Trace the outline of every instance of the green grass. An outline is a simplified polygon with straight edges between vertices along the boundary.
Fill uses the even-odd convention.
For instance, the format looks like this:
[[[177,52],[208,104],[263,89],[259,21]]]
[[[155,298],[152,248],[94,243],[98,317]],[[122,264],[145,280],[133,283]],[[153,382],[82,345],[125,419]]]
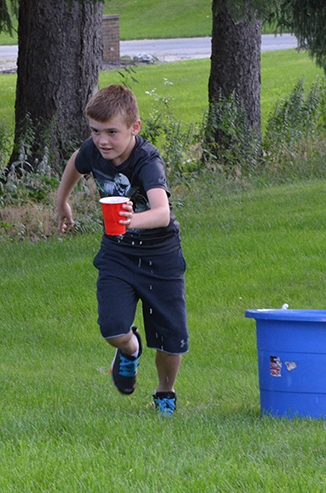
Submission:
[[[316,66],[315,62],[310,58],[307,52],[299,52],[292,49],[290,50],[280,50],[278,53],[274,52],[267,52],[263,53],[261,58],[262,62],[261,79],[262,86],[261,97],[262,118],[263,126],[266,124],[266,118],[272,110],[275,104],[290,93],[295,85],[300,79],[304,78],[306,89],[316,80],[317,76],[324,77],[324,71]]]
[[[194,1],[174,0],[163,0],[159,3],[152,0],[138,0],[131,2],[125,2],[122,0],[111,0],[105,3],[104,14],[118,14],[121,16],[119,22],[121,39],[138,39],[149,38],[147,39],[186,37],[196,37],[211,36],[212,28],[212,4],[211,0],[198,0]]]
[[[184,123],[201,122],[205,111],[207,107],[208,95],[209,60],[202,59],[183,62],[156,65],[150,66],[140,66],[135,68],[136,73],[132,75],[137,79],[139,83],[131,82],[131,86],[138,100],[142,117],[147,119],[155,108],[162,109],[162,104],[154,101],[154,98],[146,93],[154,90],[159,97],[172,98],[169,103],[169,107],[173,115]],[[113,83],[122,83],[123,79],[119,72],[125,73],[123,70],[117,71],[111,71],[101,72],[99,80],[100,87]],[[166,84],[166,80],[172,83],[173,84]]]
[[[184,123],[201,122],[208,105],[208,82],[210,70],[210,59],[203,59],[159,65],[137,67],[135,77],[139,82],[139,84],[132,83],[132,88],[138,99],[142,116],[146,118],[152,110],[152,98],[145,93],[150,91],[156,88],[157,95],[174,98],[169,104],[172,114]],[[306,52],[299,52],[291,49],[271,52],[265,52],[261,54],[261,106],[262,126],[264,130],[270,113],[276,103],[291,92],[294,86],[303,77],[308,88],[316,79],[317,75],[323,76],[323,70],[317,67]],[[100,87],[113,83],[119,83],[123,80],[118,71],[100,73]],[[173,83],[173,85],[165,84],[165,79]]]
[[[83,236],[37,243],[1,241],[0,265],[3,296],[0,308],[1,368],[0,458],[1,462],[0,489],[2,493],[56,492],[65,493],[114,492],[132,490],[142,492],[275,492],[275,485],[284,492],[324,492],[325,456],[324,421],[273,419],[259,416],[258,372],[254,321],[244,318],[245,309],[266,307],[279,308],[285,301],[293,308],[325,309],[325,229],[326,181],[315,182],[227,193],[207,185],[207,195],[194,186],[186,198],[175,195],[177,217],[181,221],[183,244],[188,266],[186,277],[188,310],[191,339],[190,352],[184,358],[177,384],[179,411],[173,420],[163,420],[155,415],[151,396],[156,384],[153,351],[145,348],[139,373],[139,381],[135,394],[129,398],[120,395],[110,383],[109,368],[114,353],[101,338],[96,324],[95,271],[91,262],[99,246],[100,236]],[[142,321],[138,312],[137,323],[144,335]]]
[[[104,0],[103,14],[116,14],[120,15],[119,25],[120,31],[120,36],[121,40],[140,39],[146,38],[151,39],[182,37],[200,37],[211,36],[212,30],[212,0],[206,0],[186,1],[182,0],[164,0],[160,2],[153,0],[136,0],[127,2],[122,0]],[[7,33],[0,33],[0,45],[4,45],[17,44],[17,35],[15,34],[12,39]],[[268,26],[264,26],[263,33],[268,33],[274,31]]]
[[[143,118],[147,118],[154,109],[161,108],[146,92],[156,89],[156,95],[173,98],[169,104],[172,114],[179,120],[188,124],[192,122],[201,123],[208,104],[208,82],[210,67],[210,59],[202,59],[175,63],[136,67],[134,77],[140,82],[137,84],[132,82],[132,88],[138,99],[141,113]],[[288,50],[262,53],[262,63],[261,76],[262,80],[261,97],[262,124],[264,130],[269,115],[275,103],[290,92],[299,79],[304,78],[308,87],[316,79],[317,75],[323,76],[322,70],[317,68],[315,64],[308,56],[306,52],[297,52],[292,49]],[[16,74],[0,75],[0,98],[2,102],[0,109],[0,122],[4,119],[8,122],[8,126],[13,128],[14,122],[14,109]],[[117,70],[100,72],[99,83],[101,87],[113,83],[121,83],[123,79]],[[165,79],[173,83],[173,85],[165,84]]]
[[[99,246],[100,234],[37,243],[1,241],[0,271],[3,296],[0,305],[1,368],[0,377],[1,408],[0,419],[0,493],[60,493],[85,493],[137,491],[142,493],[189,492],[274,492],[276,488],[284,491],[312,493],[325,491],[325,422],[308,420],[278,420],[259,416],[258,371],[254,321],[243,318],[246,308],[279,307],[286,302],[293,308],[325,309],[325,225],[326,181],[317,181],[227,194],[216,185],[207,184],[207,193],[193,184],[188,194],[174,195],[187,263],[187,299],[191,341],[190,352],[184,358],[177,384],[179,411],[173,420],[162,420],[154,414],[151,397],[156,385],[153,350],[145,349],[142,359],[137,390],[130,398],[119,395],[110,383],[109,370],[113,352],[101,338],[96,322],[95,270],[91,262]],[[151,98],[145,93],[156,88],[158,96],[173,96],[170,106],[174,115],[185,123],[200,122],[207,105],[209,59],[137,68],[138,84],[133,84],[144,118],[152,111]],[[308,86],[320,72],[306,54],[290,51],[262,53],[262,118],[265,123],[274,103],[290,91],[299,78],[304,77]],[[16,75],[4,75],[0,78],[1,118],[13,125]],[[142,10],[146,2],[126,3],[120,21],[121,33],[152,24]],[[156,25],[162,30],[171,20],[171,7],[156,3]],[[100,86],[122,81],[117,71],[100,73]],[[181,24],[178,2],[173,2],[173,16]],[[138,15],[126,28],[124,16]],[[136,321],[143,336],[144,331],[139,311]],[[119,2],[111,0],[112,14]],[[164,85],[164,77],[174,84]],[[160,18],[169,13],[168,22]]]
[[[12,37],[8,34],[4,32],[0,32],[0,46],[14,45],[18,44],[18,40],[16,32],[14,32]]]
[[[17,78],[16,74],[10,74],[8,75],[0,74],[0,92],[1,96],[0,115],[0,121],[6,120],[5,121],[9,129],[13,129],[14,127],[15,102],[16,94],[16,82]]]
[[[211,36],[212,28],[212,4],[211,0],[196,0],[196,2],[179,0],[164,0],[160,2],[156,2],[152,0],[141,0],[125,2],[121,0],[106,0],[104,3],[103,14],[117,14],[121,16],[119,21],[120,37],[123,40],[130,39],[188,37],[196,37]],[[17,44],[17,34],[12,38],[8,35],[4,33],[0,33],[0,45]]]

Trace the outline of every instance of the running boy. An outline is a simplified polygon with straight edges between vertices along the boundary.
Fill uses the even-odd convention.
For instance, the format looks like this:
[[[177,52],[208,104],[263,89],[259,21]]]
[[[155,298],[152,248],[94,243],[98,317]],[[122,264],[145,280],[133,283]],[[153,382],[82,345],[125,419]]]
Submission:
[[[165,416],[172,416],[176,408],[176,396],[174,388],[183,353],[188,352],[188,334],[185,297],[184,274],[186,266],[182,250],[179,229],[169,199],[170,194],[167,183],[165,164],[157,148],[139,136],[141,124],[136,98],[130,90],[120,85],[111,85],[100,90],[89,102],[86,109],[91,135],[71,157],[63,174],[57,197],[57,215],[61,233],[73,225],[72,213],[68,201],[71,191],[83,174],[92,173],[101,196],[125,196],[130,199],[124,206],[120,223],[126,225],[126,234],[119,236],[103,235],[100,251],[93,261],[99,272],[97,284],[98,320],[102,336],[116,349],[111,368],[112,381],[122,394],[132,394],[136,385],[137,369],[142,351],[142,341],[137,328],[133,326],[137,303],[141,299],[147,346],[156,349],[156,364],[158,376],[158,386],[153,397],[157,411]]]

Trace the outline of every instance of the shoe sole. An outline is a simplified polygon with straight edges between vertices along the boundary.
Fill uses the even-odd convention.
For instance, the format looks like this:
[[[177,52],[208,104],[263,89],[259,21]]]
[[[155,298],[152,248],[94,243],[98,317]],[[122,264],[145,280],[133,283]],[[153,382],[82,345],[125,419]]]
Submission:
[[[115,381],[113,376],[113,372],[111,369],[110,371],[112,382],[115,387],[121,395],[131,395],[134,391],[136,389],[137,383],[135,385],[134,389],[130,392],[124,392],[120,390]]]
[[[111,365],[110,372],[111,377],[112,381],[113,384],[121,395],[131,395],[134,391],[136,387],[137,383],[136,381],[135,386],[130,392],[125,392],[120,389],[116,383],[114,379],[113,372],[113,368],[115,361],[117,355],[118,349],[116,349],[115,355]],[[137,379],[138,374],[138,370],[135,376]]]

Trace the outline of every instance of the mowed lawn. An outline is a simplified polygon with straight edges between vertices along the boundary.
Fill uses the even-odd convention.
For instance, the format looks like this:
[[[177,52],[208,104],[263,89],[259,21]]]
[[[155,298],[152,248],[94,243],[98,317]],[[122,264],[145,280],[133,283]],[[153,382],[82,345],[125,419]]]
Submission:
[[[177,384],[178,411],[173,419],[162,419],[155,414],[152,397],[157,383],[153,351],[144,348],[136,392],[130,398],[120,395],[111,384],[110,367],[114,352],[102,339],[97,326],[96,272],[91,262],[99,247],[101,234],[58,237],[39,242],[0,240],[1,301],[0,306],[0,464],[0,493],[91,493],[137,491],[141,493],[275,492],[276,488],[284,491],[312,493],[325,491],[325,421],[305,419],[281,420],[260,415],[255,322],[244,317],[247,308],[280,308],[285,302],[292,308],[325,309],[325,230],[326,180],[275,186],[236,188],[229,190],[217,182],[190,183],[186,193],[180,188],[173,190],[173,200],[177,217],[180,222],[187,267],[186,279],[191,351],[184,357]],[[136,68],[137,83],[132,83],[144,119],[162,107],[162,98],[168,99],[171,113],[185,124],[201,122],[207,106],[209,59]],[[274,104],[289,93],[301,77],[310,85],[321,72],[305,53],[287,50],[262,54],[262,119],[264,128]],[[16,75],[1,75],[0,80],[0,122],[4,119],[13,128]],[[100,74],[100,86],[123,81],[118,71],[107,71]],[[140,307],[135,321],[144,337]]]
[[[101,338],[96,323],[95,271],[92,260],[99,246],[100,235],[55,238],[39,243],[1,241],[0,269],[2,274],[0,316],[1,343],[0,374],[1,409],[0,420],[0,491],[4,493],[57,492],[119,492],[131,489],[141,492],[275,492],[275,485],[284,492],[324,492],[326,447],[324,438],[325,422],[317,420],[282,420],[260,416],[255,323],[243,317],[247,308],[279,308],[286,302],[292,308],[325,309],[325,229],[326,181],[315,181],[258,189],[250,188],[228,193],[217,186],[193,187],[186,196],[176,190],[174,205],[181,225],[184,250],[188,266],[186,277],[189,323],[191,338],[190,351],[184,358],[176,388],[178,395],[178,412],[173,419],[163,419],[155,415],[151,397],[156,385],[153,350],[144,349],[136,392],[130,398],[120,395],[110,382],[109,370],[113,352]],[[143,336],[144,332],[139,311],[136,321]]]
[[[99,88],[114,83],[126,83],[130,84],[138,99],[141,114],[142,118],[151,118],[157,111],[166,110],[166,101],[170,113],[185,125],[193,123],[201,124],[208,106],[208,84],[210,65],[210,59],[203,59],[148,66],[142,66],[134,67],[135,72],[129,74],[124,69],[100,72]],[[262,81],[261,92],[261,106],[262,126],[264,131],[271,112],[275,104],[288,95],[299,80],[304,79],[307,89],[316,80],[317,76],[323,77],[323,71],[317,67],[306,52],[299,52],[292,49],[262,53],[261,76]],[[0,98],[2,102],[0,109],[0,122],[5,121],[9,128],[14,128],[14,111],[16,75],[12,74],[8,75],[0,74]],[[132,81],[131,76],[135,78],[138,82]]]

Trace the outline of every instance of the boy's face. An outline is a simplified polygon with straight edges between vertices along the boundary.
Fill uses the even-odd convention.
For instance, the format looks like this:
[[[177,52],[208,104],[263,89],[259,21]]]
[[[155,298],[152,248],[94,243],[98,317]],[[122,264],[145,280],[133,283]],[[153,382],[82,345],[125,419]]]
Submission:
[[[129,129],[127,126],[122,115],[118,115],[105,122],[99,122],[90,118],[89,123],[94,144],[98,149],[104,159],[111,160],[115,166],[119,166],[121,164],[128,158],[134,147],[135,143],[135,136],[140,132],[140,120],[137,120]]]

